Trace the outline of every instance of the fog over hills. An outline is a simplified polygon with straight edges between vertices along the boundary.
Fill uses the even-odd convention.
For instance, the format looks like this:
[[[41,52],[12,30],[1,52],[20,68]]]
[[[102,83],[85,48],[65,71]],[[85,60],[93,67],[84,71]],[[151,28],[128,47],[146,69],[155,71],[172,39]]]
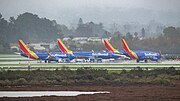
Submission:
[[[163,24],[168,25],[172,25],[177,26],[180,21],[179,16],[180,18],[180,13],[175,12],[161,11],[157,11],[141,8],[131,9],[133,8],[122,8],[118,7],[118,8],[113,7],[109,7],[105,8],[106,7],[100,8],[96,8],[88,7],[90,8],[85,7],[87,8],[81,9],[64,9],[64,11],[58,11],[59,13],[58,17],[60,22],[64,22],[66,24],[77,23],[77,22],[80,17],[84,19],[86,21],[102,22],[106,25],[114,23],[122,24],[134,22],[142,24],[147,24],[152,20],[154,20]],[[68,20],[63,20],[66,19]],[[73,10],[73,12],[71,11]]]
[[[62,39],[69,37],[71,38],[76,37],[92,37],[107,38],[111,38],[111,41],[115,47],[121,46],[120,39],[124,38],[128,40],[133,49],[153,50],[156,51],[160,50],[164,53],[179,53],[180,47],[179,49],[180,18],[180,0],[0,0],[0,38],[1,42],[0,46],[0,53],[7,53],[6,50],[11,53],[10,47],[10,43],[15,43],[19,39],[25,40],[31,42],[48,42],[56,41],[58,37]],[[89,47],[87,44],[81,47],[88,50],[95,49],[94,44],[89,44]],[[68,44],[72,49],[76,50],[76,44],[73,42]],[[96,51],[103,50],[103,46],[101,49],[97,44]]]
[[[67,25],[68,27],[75,26],[76,26],[77,22],[80,17],[82,18],[84,22],[91,21],[98,23],[101,22],[103,23],[105,27],[110,28],[110,24],[116,23],[122,25],[120,24],[134,23],[145,24],[149,24],[149,22],[153,20],[168,26],[172,25],[175,26],[180,26],[180,9],[179,4],[180,6],[180,1],[178,0],[124,0],[50,0],[52,1],[44,0],[37,0],[39,1],[33,0],[0,0],[0,11],[5,19],[9,19],[10,16],[18,17],[16,16],[25,12],[30,12],[38,15],[41,17],[45,17],[49,19],[56,20],[57,22],[58,23]]]

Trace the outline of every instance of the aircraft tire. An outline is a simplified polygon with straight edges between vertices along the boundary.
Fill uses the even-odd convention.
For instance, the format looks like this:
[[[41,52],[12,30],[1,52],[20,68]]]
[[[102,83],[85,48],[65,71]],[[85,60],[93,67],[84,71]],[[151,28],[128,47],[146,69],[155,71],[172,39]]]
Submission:
[[[136,60],[137,63],[139,63],[139,60]]]
[[[145,64],[146,63],[149,61],[145,60]]]
[[[90,59],[90,62],[93,63],[95,62],[94,59]]]
[[[157,64],[158,63],[162,62],[160,60],[156,60]]]
[[[97,63],[102,63],[102,59],[98,60],[97,59]]]

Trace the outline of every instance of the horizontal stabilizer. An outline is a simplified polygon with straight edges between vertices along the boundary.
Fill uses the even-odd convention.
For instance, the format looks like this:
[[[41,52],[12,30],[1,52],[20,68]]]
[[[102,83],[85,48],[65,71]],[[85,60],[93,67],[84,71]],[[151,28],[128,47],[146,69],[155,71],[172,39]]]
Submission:
[[[22,54],[18,52],[14,52],[14,54],[20,55]]]

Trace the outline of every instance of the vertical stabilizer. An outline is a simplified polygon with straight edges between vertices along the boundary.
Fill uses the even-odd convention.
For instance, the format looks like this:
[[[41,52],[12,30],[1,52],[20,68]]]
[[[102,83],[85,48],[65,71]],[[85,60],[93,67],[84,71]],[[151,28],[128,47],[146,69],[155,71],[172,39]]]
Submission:
[[[120,52],[114,48],[109,42],[106,38],[104,41],[104,44],[106,48],[109,52],[113,52],[118,53]]]
[[[26,55],[30,58],[34,59],[38,59],[39,58],[33,51],[29,50],[29,49],[24,43],[22,40],[19,40],[19,42],[20,50]]]
[[[64,53],[68,54],[72,54],[72,51],[68,49],[67,48],[60,39],[57,39],[58,43],[58,46],[60,50]]]
[[[131,50],[124,39],[122,39],[122,43],[124,50],[128,53],[131,58],[138,59],[138,57],[136,53]]]
[[[131,52],[130,48],[129,47],[124,39],[122,39],[122,43],[123,47],[126,52]]]

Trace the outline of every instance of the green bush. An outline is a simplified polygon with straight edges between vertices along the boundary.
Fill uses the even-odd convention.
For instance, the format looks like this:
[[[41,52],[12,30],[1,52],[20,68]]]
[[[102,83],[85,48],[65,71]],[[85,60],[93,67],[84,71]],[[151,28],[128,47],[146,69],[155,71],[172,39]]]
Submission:
[[[60,75],[56,75],[58,76],[55,76],[55,80],[58,80],[56,81],[61,82],[62,78],[63,79]]]
[[[93,83],[97,85],[103,85],[109,82],[103,77],[99,77],[95,79]]]
[[[119,79],[115,79],[114,78],[113,83],[117,85],[122,84],[122,81]]]
[[[38,80],[34,80],[34,79],[30,81],[29,84],[32,85],[40,85],[40,82]]]
[[[170,80],[169,79],[159,78],[159,77],[154,79],[150,82],[153,84],[170,84]]]
[[[0,80],[0,86],[7,86],[12,85],[11,81],[10,81],[6,79],[7,80]]]
[[[122,72],[109,72],[106,70],[100,69],[96,69],[87,67],[85,68],[79,68],[75,71],[64,68],[63,70],[58,70],[50,71],[42,70],[22,71],[9,71],[11,70],[5,71],[0,71],[0,86],[11,86],[30,85],[37,85],[41,86],[52,85],[58,85],[56,84],[65,85],[103,85],[109,85],[113,84],[117,85],[130,84],[171,84],[171,80],[180,80],[180,71],[173,68],[167,68],[152,70],[148,71],[138,70],[125,71],[124,69]]]
[[[101,77],[99,77],[95,79],[97,82],[104,82],[105,80],[105,78]]]
[[[180,80],[180,75],[173,75],[175,76],[170,76],[170,79],[176,80]]]
[[[16,85],[23,85],[27,84],[27,83],[26,79],[22,78],[20,78],[18,79],[13,81],[13,84]]]

